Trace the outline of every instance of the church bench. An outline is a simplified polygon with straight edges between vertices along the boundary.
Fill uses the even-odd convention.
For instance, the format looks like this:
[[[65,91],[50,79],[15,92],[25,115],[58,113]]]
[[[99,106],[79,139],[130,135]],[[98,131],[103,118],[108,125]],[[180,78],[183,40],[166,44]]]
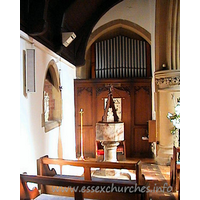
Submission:
[[[102,162],[82,160],[71,160],[55,158],[50,158],[46,155],[47,156],[42,157],[37,160],[37,166],[38,175],[53,176],[57,174],[54,168],[50,170],[49,165],[52,164],[59,165],[60,167],[60,175],[62,175],[62,166],[67,165],[79,167],[83,167],[84,169],[84,179],[87,180],[92,180],[91,173],[91,168],[111,169],[120,169],[135,170],[136,172],[136,183],[139,185],[145,183],[145,178],[141,171],[141,161],[128,163],[126,162]]]
[[[173,157],[171,158],[170,169],[170,184],[172,187],[174,192],[179,191],[180,189],[180,162],[178,160],[178,156],[180,153],[180,147],[175,147],[174,145],[173,150]]]
[[[111,181],[113,183],[119,182],[119,179],[112,179],[93,177],[91,174],[91,168],[110,169],[120,169],[135,170],[136,174],[136,180],[130,180],[132,181],[124,180],[120,180],[120,182],[128,183],[132,185],[141,186],[146,186],[147,182],[146,183],[145,178],[141,171],[141,161],[129,163],[121,162],[102,162],[82,160],[71,160],[52,158],[47,157],[49,156],[44,156],[37,160],[38,168],[38,175],[39,175],[62,178],[80,180],[90,180],[100,182],[107,182]],[[84,168],[84,172],[83,176],[77,176],[63,175],[62,172],[62,167],[65,165],[75,166],[78,167],[82,167]],[[41,185],[41,191],[49,194],[52,194],[52,187],[46,186]],[[50,169],[49,165],[51,164],[58,165],[60,166],[60,174],[57,174],[54,168]],[[68,193],[69,197],[74,195],[69,192]],[[54,192],[59,195],[63,192],[56,192],[58,191]],[[92,196],[87,194],[86,196],[88,197]]]
[[[27,184],[29,182],[35,183],[39,183],[51,185],[51,184],[55,185],[59,185],[61,184],[56,181],[62,182],[63,181],[58,179],[56,180],[48,179],[51,177],[40,176],[36,176],[30,175],[20,174],[20,200],[33,200],[31,199],[38,200],[66,200],[83,199],[82,195],[79,194],[79,192],[75,192],[74,190],[74,197],[69,197],[56,195],[46,194],[40,194],[39,190],[36,188],[35,188],[32,190],[30,190]],[[69,181],[65,181],[67,182],[63,184],[63,183],[60,185],[73,186],[71,185],[75,186],[74,183],[69,183]]]
[[[86,199],[84,194],[92,193],[92,199],[97,199],[102,198],[101,193],[103,194],[104,199],[139,199],[143,200],[148,199],[146,191],[146,186],[142,185],[138,185],[136,186],[132,184],[119,181],[113,184],[111,181],[107,181],[103,182],[87,180],[72,180],[61,178],[45,176],[32,175],[20,174],[20,200],[28,200],[32,199],[39,200],[72,200],[70,199],[81,200]],[[66,197],[65,194],[65,190],[61,196],[53,194],[49,195],[50,194],[40,194],[37,188],[30,190],[27,185],[28,181],[29,182],[45,185],[49,185],[60,190],[63,186],[65,189],[70,187],[74,193],[74,197]]]

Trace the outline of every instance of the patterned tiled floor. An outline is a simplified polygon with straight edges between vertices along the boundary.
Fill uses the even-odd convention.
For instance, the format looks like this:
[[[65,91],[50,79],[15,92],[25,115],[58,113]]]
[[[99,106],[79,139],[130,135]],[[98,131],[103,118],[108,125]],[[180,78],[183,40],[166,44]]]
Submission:
[[[165,180],[165,178],[162,173],[158,165],[157,164],[147,163],[142,163],[142,172],[145,176],[146,180],[159,180],[157,181]]]
[[[178,200],[178,193],[172,193],[171,191],[172,189],[169,184],[170,176],[170,166],[165,166],[157,165],[154,159],[150,159],[146,158],[142,159],[138,159],[134,158],[136,159],[128,159],[124,162],[131,162],[141,160],[142,162],[142,172],[145,176],[145,178],[148,182],[149,186],[149,200]],[[130,172],[133,178],[134,178],[134,172]]]
[[[154,163],[149,163],[143,162],[142,165],[142,172],[145,176],[145,177],[149,184],[149,199],[152,200],[176,200],[178,199],[178,195],[177,193],[173,193],[172,190],[171,186],[169,185],[170,175],[170,167],[168,166],[164,166],[158,165],[153,162]]]

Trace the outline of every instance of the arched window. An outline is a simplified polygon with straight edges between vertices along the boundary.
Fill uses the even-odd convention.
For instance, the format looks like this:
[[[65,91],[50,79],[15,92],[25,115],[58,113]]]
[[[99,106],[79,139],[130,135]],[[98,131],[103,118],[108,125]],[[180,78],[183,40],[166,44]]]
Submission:
[[[45,132],[47,132],[50,130],[59,126],[62,120],[62,102],[61,97],[60,82],[59,75],[58,71],[57,66],[54,60],[51,60],[48,66],[48,68],[45,76],[43,94],[43,123],[45,128]]]

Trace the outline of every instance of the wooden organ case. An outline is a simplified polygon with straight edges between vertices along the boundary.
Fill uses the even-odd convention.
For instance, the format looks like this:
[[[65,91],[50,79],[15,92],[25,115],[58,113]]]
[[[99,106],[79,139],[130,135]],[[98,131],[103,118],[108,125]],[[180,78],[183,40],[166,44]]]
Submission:
[[[147,121],[151,120],[152,112],[152,104],[151,73],[150,46],[147,42],[134,40],[123,36],[119,36],[112,39],[102,41],[93,44],[91,48],[91,79],[78,79],[74,80],[75,90],[75,121],[76,143],[76,154],[78,158],[80,155],[80,119],[79,112],[81,108],[84,110],[83,125],[84,157],[95,157],[96,153],[96,132],[96,123],[101,121],[106,103],[108,91],[111,85],[113,86],[113,97],[116,102],[118,115],[124,123],[124,134],[126,145],[126,153],[127,157],[148,157],[152,156],[150,143],[141,138],[148,135]]]

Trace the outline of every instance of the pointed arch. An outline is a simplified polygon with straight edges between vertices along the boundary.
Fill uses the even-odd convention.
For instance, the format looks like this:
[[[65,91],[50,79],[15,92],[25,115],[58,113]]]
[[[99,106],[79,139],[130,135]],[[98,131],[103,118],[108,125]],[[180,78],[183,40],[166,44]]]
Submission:
[[[130,31],[137,34],[138,35],[148,42],[151,46],[151,35],[148,31],[137,24],[127,20],[118,19],[107,23],[101,26],[94,31],[92,33],[89,38],[86,49],[86,54],[84,55],[87,55],[87,52],[93,43],[99,38],[105,34],[115,29],[122,28]]]
[[[48,63],[47,70],[45,76],[46,78],[48,71],[49,71],[51,75],[54,87],[58,90],[59,90],[60,82],[59,74],[58,69],[58,68],[55,61],[53,59]]]
[[[59,126],[60,126],[62,119],[62,103],[61,96],[60,83],[60,79],[58,69],[55,61],[52,59],[48,64],[47,69],[45,75],[44,81],[43,96],[43,125],[45,128],[45,132],[47,132]]]

